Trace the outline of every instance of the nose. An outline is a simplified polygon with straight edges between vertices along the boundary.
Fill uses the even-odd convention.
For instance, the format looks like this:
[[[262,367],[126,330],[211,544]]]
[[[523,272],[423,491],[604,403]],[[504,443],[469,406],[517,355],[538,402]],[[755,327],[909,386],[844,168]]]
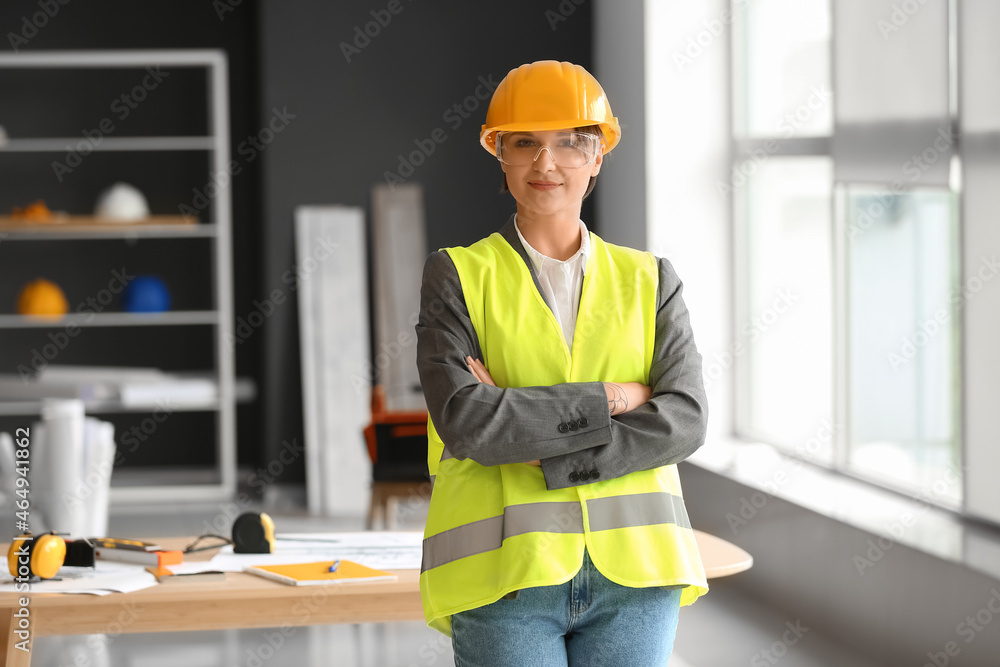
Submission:
[[[547,171],[555,168],[555,161],[552,153],[548,146],[543,145],[539,150],[533,161],[534,167],[537,171]],[[547,159],[542,160],[543,153],[546,154]]]

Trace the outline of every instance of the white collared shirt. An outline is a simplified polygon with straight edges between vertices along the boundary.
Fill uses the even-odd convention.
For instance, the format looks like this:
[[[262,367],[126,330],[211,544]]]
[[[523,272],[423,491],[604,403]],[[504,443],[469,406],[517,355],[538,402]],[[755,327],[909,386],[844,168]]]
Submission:
[[[571,257],[563,261],[546,256],[536,250],[525,240],[518,227],[515,213],[514,224],[515,230],[533,265],[544,296],[561,328],[570,351],[572,346],[586,264],[590,249],[589,233],[585,224],[580,220],[581,242],[579,250]]]

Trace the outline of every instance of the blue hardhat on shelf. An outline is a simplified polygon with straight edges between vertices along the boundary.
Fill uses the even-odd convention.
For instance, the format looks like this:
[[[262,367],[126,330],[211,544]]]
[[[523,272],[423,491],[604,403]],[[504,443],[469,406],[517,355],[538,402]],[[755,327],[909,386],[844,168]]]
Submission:
[[[137,313],[160,312],[169,311],[171,303],[170,292],[162,279],[152,275],[140,275],[131,280],[126,287],[123,294],[123,309],[127,312]]]

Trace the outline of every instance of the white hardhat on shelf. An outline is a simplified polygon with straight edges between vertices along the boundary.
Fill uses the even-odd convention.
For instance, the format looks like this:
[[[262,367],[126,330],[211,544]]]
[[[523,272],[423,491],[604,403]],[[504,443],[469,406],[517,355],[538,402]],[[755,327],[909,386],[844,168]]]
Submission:
[[[106,219],[124,222],[147,218],[150,214],[148,205],[145,197],[138,189],[131,185],[123,182],[117,182],[105,190],[99,198],[95,210],[95,216]]]

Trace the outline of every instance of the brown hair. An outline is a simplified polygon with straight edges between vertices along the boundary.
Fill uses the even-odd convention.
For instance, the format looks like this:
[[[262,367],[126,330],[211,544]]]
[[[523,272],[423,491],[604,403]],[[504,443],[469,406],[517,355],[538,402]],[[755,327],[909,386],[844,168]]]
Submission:
[[[603,142],[603,134],[599,125],[593,125],[576,128],[576,131],[596,135],[602,138]],[[588,186],[583,197],[584,200],[591,194],[595,187],[597,179],[597,177],[595,176],[590,178]],[[509,192],[506,178],[506,174],[502,172],[502,181],[499,193]]]

